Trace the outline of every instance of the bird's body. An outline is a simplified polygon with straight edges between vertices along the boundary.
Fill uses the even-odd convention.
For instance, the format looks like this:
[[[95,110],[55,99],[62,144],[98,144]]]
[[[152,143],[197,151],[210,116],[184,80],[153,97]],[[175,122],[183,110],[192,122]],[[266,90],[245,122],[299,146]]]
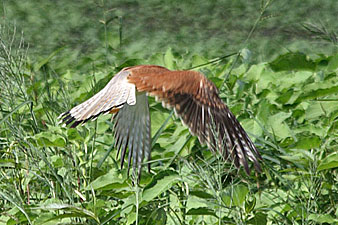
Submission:
[[[163,103],[165,107],[173,108],[184,124],[188,126],[191,133],[197,136],[202,144],[206,143],[211,150],[220,152],[225,159],[231,158],[237,167],[242,164],[248,174],[249,172],[248,159],[253,162],[256,170],[261,171],[257,158],[262,158],[256,148],[236,118],[219,97],[217,87],[201,73],[194,71],[172,71],[160,66],[150,65],[140,65],[122,69],[103,89],[91,98],[67,112],[60,115],[65,124],[74,127],[91,119],[95,119],[100,115],[106,113],[115,113],[115,145],[121,153],[121,168],[123,164],[127,148],[129,149],[128,158],[128,168],[133,161],[133,167],[140,171],[142,162],[144,158],[150,159],[151,144],[150,129],[150,118],[147,94],[154,96]]]

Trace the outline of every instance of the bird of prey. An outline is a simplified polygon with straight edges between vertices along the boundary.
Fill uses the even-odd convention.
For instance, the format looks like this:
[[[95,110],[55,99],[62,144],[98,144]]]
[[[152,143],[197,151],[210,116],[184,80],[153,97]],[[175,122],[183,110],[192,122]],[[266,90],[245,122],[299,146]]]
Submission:
[[[125,68],[115,75],[105,87],[91,98],[68,111],[60,115],[61,122],[73,128],[90,120],[96,119],[100,114],[114,113],[114,130],[115,146],[121,154],[121,168],[122,168],[128,147],[128,172],[132,161],[134,172],[137,168],[139,174],[144,157],[150,161],[151,143],[150,118],[147,94],[154,97],[162,102],[165,107],[172,108],[193,135],[197,136],[201,144],[206,144],[214,152],[219,151],[225,159],[233,160],[236,167],[243,166],[248,175],[250,171],[248,161],[252,161],[256,170],[260,173],[261,169],[258,161],[261,157],[255,146],[236,118],[219,96],[215,85],[199,72],[190,70],[172,71],[164,67],[153,65],[140,65]]]

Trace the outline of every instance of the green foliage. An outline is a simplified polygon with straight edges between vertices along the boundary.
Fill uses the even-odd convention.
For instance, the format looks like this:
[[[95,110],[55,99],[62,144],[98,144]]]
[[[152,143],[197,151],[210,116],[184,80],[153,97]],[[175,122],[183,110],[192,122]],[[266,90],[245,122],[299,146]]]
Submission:
[[[90,33],[90,38],[106,45],[104,49],[84,56],[65,48],[48,51],[48,56],[38,59],[27,54],[27,46],[16,32],[7,27],[1,27],[0,52],[0,224],[338,224],[337,200],[338,196],[337,177],[338,159],[337,149],[338,143],[338,54],[306,54],[298,51],[281,54],[266,62],[256,63],[249,49],[241,50],[239,57],[224,58],[208,65],[208,54],[184,53],[173,48],[167,48],[161,53],[155,53],[143,59],[131,56],[129,46],[120,48],[119,38],[115,36],[99,41]],[[57,124],[57,115],[91,96],[106,84],[115,73],[125,66],[145,63],[162,65],[172,69],[186,69],[205,64],[199,68],[220,90],[220,95],[236,115],[263,155],[263,173],[247,176],[242,168],[238,171],[231,163],[225,163],[218,154],[213,154],[198,142],[172,113],[150,97],[150,106],[152,122],[152,161],[151,173],[144,169],[139,185],[135,185],[136,178],[132,175],[128,177],[126,168],[120,168],[120,159],[115,157],[117,153],[113,146],[112,125],[109,114],[76,129],[63,128]],[[68,22],[75,26],[78,14],[74,13]],[[111,23],[117,18],[107,18],[102,22]],[[171,6],[164,6],[164,10],[168,15]],[[241,8],[239,1],[231,6]],[[17,9],[21,10],[26,6],[18,4]],[[46,43],[54,42],[52,35]]]

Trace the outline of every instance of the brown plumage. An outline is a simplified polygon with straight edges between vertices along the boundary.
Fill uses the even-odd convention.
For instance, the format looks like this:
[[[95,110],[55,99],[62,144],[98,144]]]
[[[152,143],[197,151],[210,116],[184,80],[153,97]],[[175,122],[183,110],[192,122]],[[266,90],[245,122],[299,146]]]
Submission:
[[[114,117],[115,123],[115,146],[121,154],[121,168],[123,164],[127,148],[129,149],[128,158],[128,171],[133,160],[133,168],[140,170],[144,158],[150,159],[151,144],[149,107],[146,93],[162,101],[164,106],[173,108],[184,124],[188,126],[191,133],[197,136],[202,144],[206,143],[212,151],[219,151],[225,159],[232,159],[238,168],[241,164],[249,175],[248,159],[253,162],[256,170],[261,171],[257,158],[261,159],[260,154],[236,118],[218,96],[218,91],[215,85],[202,74],[195,71],[171,71],[161,66],[149,65],[141,65],[125,68],[115,75],[105,88],[91,98],[67,112],[60,115],[62,122],[73,127],[82,124],[91,119],[96,119],[101,113],[116,113]]]

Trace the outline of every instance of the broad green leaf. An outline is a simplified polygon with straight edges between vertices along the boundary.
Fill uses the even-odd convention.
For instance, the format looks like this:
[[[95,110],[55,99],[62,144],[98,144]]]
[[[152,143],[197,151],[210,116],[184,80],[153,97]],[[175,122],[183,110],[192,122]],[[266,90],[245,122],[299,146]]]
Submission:
[[[127,223],[126,224],[128,225],[133,224],[136,220],[136,213],[132,212],[128,214],[127,217]]]
[[[284,104],[288,102],[294,94],[294,90],[290,89],[284,93],[283,93],[276,99],[276,103],[277,102],[281,104]]]
[[[207,200],[202,198],[197,197],[193,195],[189,195],[188,198],[186,207],[188,211],[189,210],[195,208],[195,209],[198,208],[207,208],[209,207],[208,202],[211,202]]]
[[[232,197],[233,198],[232,201],[234,206],[242,206],[245,200],[247,193],[248,195],[249,190],[247,186],[240,184],[239,185],[235,185],[233,188]]]
[[[305,155],[301,153],[295,153],[297,154],[289,155],[284,155],[278,156],[281,158],[290,162],[294,164],[299,168],[305,169],[306,168],[309,166],[309,159],[305,157]]]
[[[242,76],[247,70],[247,66],[243,64],[241,64],[241,65],[234,69],[233,70],[231,74],[233,75]]]
[[[254,217],[250,219],[247,223],[248,224],[259,225],[263,225],[267,224],[267,215],[261,212],[256,212],[258,213],[254,213]]]
[[[245,186],[243,184],[239,184],[237,185],[231,186],[228,191],[223,192],[221,195],[222,201],[229,207],[233,206],[237,206],[242,207],[247,195],[249,191],[249,189]]]
[[[153,215],[153,222],[156,222],[152,224],[166,224],[167,218],[167,210],[163,209],[165,208],[161,208],[155,211],[157,212]]]
[[[109,128],[109,124],[106,123],[107,118],[103,117],[101,118],[99,118],[98,123],[97,129],[96,131],[98,135],[102,135],[106,133],[106,132]],[[108,118],[112,117],[110,116],[112,115],[107,115]]]
[[[334,71],[338,69],[338,54],[334,56],[330,59],[328,66],[327,67],[328,72],[329,71]]]
[[[58,168],[62,167],[63,165],[64,167],[63,159],[58,155],[53,155],[51,158],[51,162],[53,165],[53,167]]]
[[[298,71],[293,73],[285,72],[281,72],[278,80],[276,80],[275,84],[279,86],[277,87],[281,90],[285,88],[287,88],[295,86],[302,86],[309,78],[313,76],[313,72],[307,71]]]
[[[151,112],[151,126],[152,138],[161,127],[164,122],[165,122],[169,115],[168,113],[158,111],[155,111]],[[166,128],[168,125],[167,123]]]
[[[256,65],[252,65],[250,68],[243,77],[243,80],[246,81],[258,81],[260,78],[263,71],[264,70],[266,69],[266,64],[264,63],[263,63]]]
[[[66,141],[62,136],[54,134],[49,131],[45,131],[47,132],[43,132],[39,133],[36,135],[35,136],[39,145],[39,146],[43,146],[50,147],[50,146],[57,147],[63,147],[66,145]]]
[[[338,166],[338,153],[336,152],[335,152],[331,154],[326,157],[322,160],[321,161],[319,164],[318,168],[316,169],[319,171],[328,169],[337,168]]]
[[[175,69],[174,56],[172,52],[172,49],[170,48],[168,48],[164,56],[164,62],[166,67],[171,70]]]
[[[269,117],[268,122],[268,123],[270,126],[268,128],[272,134],[276,135],[278,138],[279,139],[283,139],[291,136],[291,132],[289,126],[284,121],[291,116],[291,113],[280,112],[276,114]]]
[[[293,128],[293,132],[296,134],[306,133],[310,132],[308,133],[314,134],[320,137],[324,137],[327,131],[327,128],[322,127],[318,125],[311,124],[307,124],[301,127]]]
[[[267,99],[263,99],[258,105],[257,120],[258,118],[259,123],[260,123],[264,126],[268,126],[269,124],[269,117],[270,119],[272,105]]]
[[[216,77],[212,77],[208,80],[211,80],[216,86],[218,89],[223,83],[223,79]]]
[[[303,149],[307,150],[320,147],[321,141],[320,137],[314,135],[310,136],[308,135],[306,136],[299,137],[297,143],[296,141],[296,146],[292,148],[300,149]]]
[[[262,71],[259,79],[256,84],[256,92],[257,94],[262,92],[263,90],[268,89],[269,85],[270,85],[276,82],[280,76],[280,73],[272,72],[274,71],[266,69]]]
[[[169,167],[173,160],[179,155],[184,156],[188,154],[188,152],[183,152],[184,148],[191,139],[191,137],[190,133],[186,132],[185,132],[179,136],[173,136],[175,137],[179,137],[179,139],[175,141],[174,145],[172,145],[169,147],[167,147],[165,154],[168,153],[174,152],[175,154],[174,158],[171,159],[166,166],[166,168]]]
[[[208,59],[207,59],[202,56],[198,55],[195,55],[193,56],[191,62],[192,60],[192,67],[204,64],[209,62]]]
[[[282,71],[301,70],[307,70],[314,71],[316,67],[315,63],[304,54],[300,53],[286,53],[288,54],[281,55],[276,59],[270,63],[270,67],[275,71]]]
[[[80,207],[67,204],[59,203],[50,203],[52,204],[44,205],[36,208],[39,209],[51,211],[62,210],[72,212],[77,214],[71,214],[70,218],[71,217],[90,217],[98,222],[99,222],[99,220],[94,213],[90,211]]]
[[[34,219],[34,224],[49,225],[54,225],[58,223],[59,221],[60,223],[60,218],[54,218],[56,217],[54,213],[50,212],[43,212],[45,213],[41,213],[38,217]]]
[[[261,127],[256,120],[252,119],[246,119],[241,121],[241,124],[246,131],[250,134],[254,134],[253,135],[258,137],[262,136],[263,132],[263,131]],[[255,140],[254,137],[253,140]]]
[[[334,101],[330,102],[318,101],[313,101],[315,102],[311,102],[311,103],[307,109],[306,108],[305,115],[306,119],[310,120],[311,119],[321,119],[321,116],[327,116],[331,113],[335,111],[338,111],[338,103]]]
[[[164,60],[163,53],[156,53],[152,55],[149,60],[150,61],[153,63],[151,64],[163,66],[165,65]],[[136,65],[135,63],[134,65]]]
[[[175,111],[171,111],[171,112],[166,119],[166,120],[161,123],[161,125],[156,131],[155,135],[152,136],[152,141],[151,146],[153,147],[156,143],[164,130],[167,126],[174,112]]]
[[[124,179],[117,169],[111,169],[107,174],[100,176],[88,185],[85,189],[86,190],[91,190],[92,188],[95,190],[106,188],[107,188],[108,185],[119,184],[123,184],[125,180]],[[110,188],[111,190],[111,187]]]
[[[306,101],[304,100],[315,99],[322,97],[329,96],[329,95],[338,93],[338,76],[335,76],[335,77],[331,79],[325,80],[323,82],[319,82],[311,83],[303,87],[303,89],[304,93],[301,94],[295,102],[298,103]]]
[[[190,191],[190,195],[193,195],[199,198],[208,199],[213,199],[213,195],[210,194],[204,191]]]
[[[180,200],[176,194],[170,194],[170,202],[169,200],[170,204],[170,207],[175,210],[179,210],[179,209],[182,205],[180,201]]]
[[[160,194],[169,189],[171,186],[179,181],[179,177],[177,173],[177,172],[170,170],[165,170],[154,176],[153,179],[150,184],[145,187],[142,196],[144,201],[145,201],[149,202]]]
[[[69,140],[79,141],[83,141],[83,139],[80,135],[77,129],[71,128],[67,130],[67,136]]]
[[[327,214],[311,214],[308,216],[308,220],[309,220],[313,221],[317,223],[321,223],[322,225],[322,223],[333,224],[338,222],[338,219],[333,218],[331,215]]]
[[[200,208],[193,208],[188,210],[187,215],[211,215],[217,217],[214,211],[208,208],[198,207]]]

